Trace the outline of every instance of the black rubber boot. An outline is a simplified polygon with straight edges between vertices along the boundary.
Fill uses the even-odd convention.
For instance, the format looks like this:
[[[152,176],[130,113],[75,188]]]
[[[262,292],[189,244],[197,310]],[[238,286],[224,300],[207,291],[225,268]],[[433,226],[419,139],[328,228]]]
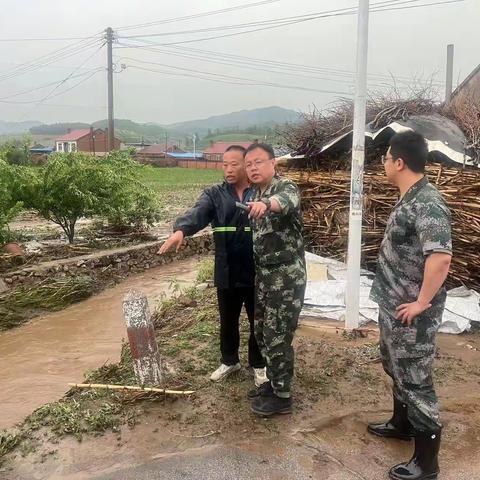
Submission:
[[[409,440],[415,436],[412,425],[408,419],[408,409],[407,405],[400,401],[394,396],[394,402],[393,416],[389,421],[382,423],[370,423],[367,428],[368,432],[381,437],[388,438],[395,438],[403,440]]]
[[[252,399],[251,404],[251,410],[258,415],[263,416],[269,416],[277,414],[287,414],[292,412],[292,398],[281,398],[274,394],[267,396],[259,396]]]
[[[273,389],[270,381],[267,382],[262,384],[260,387],[250,390],[247,395],[249,399],[251,399],[262,396],[269,396],[273,395]]]
[[[433,480],[437,479],[439,471],[438,456],[441,440],[441,430],[434,432],[419,432],[415,438],[415,451],[413,457],[408,463],[404,463],[394,466],[389,473],[390,478],[394,480]]]

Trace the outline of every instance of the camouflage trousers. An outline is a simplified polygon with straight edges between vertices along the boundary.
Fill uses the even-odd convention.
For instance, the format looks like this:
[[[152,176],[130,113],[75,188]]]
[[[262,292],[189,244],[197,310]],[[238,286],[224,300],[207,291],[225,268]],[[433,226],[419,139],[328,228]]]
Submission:
[[[303,305],[305,290],[305,281],[300,281],[291,286],[287,283],[284,289],[272,289],[271,283],[257,275],[255,314],[255,336],[266,365],[267,377],[271,382],[274,392],[280,397],[289,399],[294,369],[294,350],[292,344],[300,313]]]
[[[380,334],[380,349],[383,367],[385,371],[393,380],[393,393],[397,399],[408,406],[408,418],[416,431],[435,431],[441,428],[438,400],[433,386],[433,366],[435,351],[435,341],[436,333],[440,325],[444,306],[431,308],[415,319],[411,326],[406,326],[396,319],[392,311],[380,308],[379,322]]]

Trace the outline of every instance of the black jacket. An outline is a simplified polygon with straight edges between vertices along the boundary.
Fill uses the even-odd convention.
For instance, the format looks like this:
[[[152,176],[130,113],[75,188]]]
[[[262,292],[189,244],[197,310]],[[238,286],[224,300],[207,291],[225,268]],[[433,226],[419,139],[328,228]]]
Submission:
[[[191,236],[203,229],[210,223],[214,231],[215,249],[215,274],[214,278],[215,284],[218,288],[229,288],[250,287],[254,286],[255,269],[254,265],[252,235],[248,218],[248,213],[236,207],[234,202],[239,201],[234,188],[226,182],[205,189],[192,209],[188,210],[185,214],[177,219],[174,226],[174,231],[182,231],[185,236]],[[247,188],[241,202],[250,201],[251,190]]]

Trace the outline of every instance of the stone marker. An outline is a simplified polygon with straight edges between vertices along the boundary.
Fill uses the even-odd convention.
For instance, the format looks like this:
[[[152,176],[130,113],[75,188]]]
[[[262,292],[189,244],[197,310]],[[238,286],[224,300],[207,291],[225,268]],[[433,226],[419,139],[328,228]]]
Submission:
[[[123,301],[123,306],[124,316],[127,327],[127,332],[134,364],[134,370],[138,384],[142,386],[154,386],[161,385],[163,381],[163,371],[161,361],[156,342],[154,329],[149,309],[147,297],[142,293],[134,291],[129,291],[126,295]]]

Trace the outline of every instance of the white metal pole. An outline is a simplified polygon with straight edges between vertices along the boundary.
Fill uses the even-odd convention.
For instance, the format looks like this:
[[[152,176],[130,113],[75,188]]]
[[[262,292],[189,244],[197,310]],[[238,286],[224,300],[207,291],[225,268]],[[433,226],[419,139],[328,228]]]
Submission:
[[[352,151],[351,182],[349,226],[346,294],[345,298],[346,304],[345,328],[350,329],[358,328],[359,322],[360,276],[362,229],[363,183],[365,148],[366,98],[367,88],[368,27],[369,19],[369,0],[359,0],[357,35],[357,67],[354,112],[354,121]]]

